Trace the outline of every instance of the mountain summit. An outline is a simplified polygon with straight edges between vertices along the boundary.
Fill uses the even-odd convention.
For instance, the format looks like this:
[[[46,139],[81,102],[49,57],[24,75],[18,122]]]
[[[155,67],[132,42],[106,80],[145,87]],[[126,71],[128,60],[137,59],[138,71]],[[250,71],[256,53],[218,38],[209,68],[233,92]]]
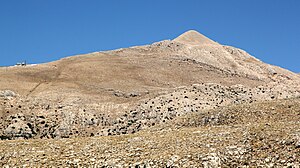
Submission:
[[[219,44],[210,39],[198,32],[194,30],[190,30],[182,34],[173,40],[173,41],[189,45],[217,45]]]

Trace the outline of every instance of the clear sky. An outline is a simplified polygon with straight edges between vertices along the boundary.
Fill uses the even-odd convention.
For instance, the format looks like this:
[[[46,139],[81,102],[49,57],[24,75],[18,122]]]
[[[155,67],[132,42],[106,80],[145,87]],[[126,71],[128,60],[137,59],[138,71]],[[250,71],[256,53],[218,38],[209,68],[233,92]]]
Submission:
[[[68,56],[98,51],[129,47],[130,46],[148,44],[165,39],[172,39],[188,30],[193,29],[220,43],[241,48],[265,62],[283,67],[296,72],[300,72],[300,0],[181,0],[56,0],[0,0],[0,66],[13,65],[24,60],[30,63],[40,63],[52,61]]]

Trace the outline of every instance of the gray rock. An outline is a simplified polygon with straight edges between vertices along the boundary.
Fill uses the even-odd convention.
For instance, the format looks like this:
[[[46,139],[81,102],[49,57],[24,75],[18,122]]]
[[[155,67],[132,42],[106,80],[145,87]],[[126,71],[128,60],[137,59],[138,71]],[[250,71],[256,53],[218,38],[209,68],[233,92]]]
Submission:
[[[210,154],[205,158],[203,158],[203,163],[202,163],[204,168],[217,168],[221,166],[221,160],[217,155],[216,153],[212,153]]]
[[[135,97],[140,96],[140,94],[136,92],[131,92],[126,95],[130,97]]]
[[[27,124],[26,124],[22,121],[20,121],[9,125],[4,131],[4,135],[9,139],[14,139],[22,137],[23,138],[31,138],[32,136],[32,131]]]
[[[120,91],[115,91],[113,94],[118,97],[123,97],[124,95],[124,93]]]
[[[0,91],[0,97],[8,98],[12,97],[16,97],[16,93],[10,90],[3,90],[5,91]]]
[[[61,124],[55,131],[53,134],[55,138],[69,138],[70,130],[70,126],[65,124]]]
[[[297,142],[296,140],[295,147],[296,148],[300,148],[300,138]]]

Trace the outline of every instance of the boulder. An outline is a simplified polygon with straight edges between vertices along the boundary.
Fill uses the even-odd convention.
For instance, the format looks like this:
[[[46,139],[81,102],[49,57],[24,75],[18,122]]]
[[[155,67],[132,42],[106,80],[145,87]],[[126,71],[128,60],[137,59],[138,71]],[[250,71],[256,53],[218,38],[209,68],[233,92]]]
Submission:
[[[16,93],[10,90],[2,90],[4,91],[0,91],[0,97],[7,98],[9,98],[16,97]]]
[[[4,136],[8,138],[9,139],[14,139],[23,138],[27,139],[32,137],[32,131],[28,125],[24,122],[22,121],[18,121],[18,122],[11,124],[4,130]]]

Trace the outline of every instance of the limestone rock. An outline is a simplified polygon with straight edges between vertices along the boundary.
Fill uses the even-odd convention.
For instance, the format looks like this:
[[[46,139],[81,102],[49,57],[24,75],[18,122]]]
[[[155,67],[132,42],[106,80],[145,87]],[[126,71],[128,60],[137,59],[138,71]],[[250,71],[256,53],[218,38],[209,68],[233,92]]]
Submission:
[[[16,93],[10,90],[3,90],[5,91],[0,91],[0,97],[7,98],[11,98],[16,97]]]
[[[22,121],[20,121],[9,125],[4,131],[4,136],[8,138],[9,139],[25,138],[27,139],[32,137],[32,132],[30,128],[27,124]]]

